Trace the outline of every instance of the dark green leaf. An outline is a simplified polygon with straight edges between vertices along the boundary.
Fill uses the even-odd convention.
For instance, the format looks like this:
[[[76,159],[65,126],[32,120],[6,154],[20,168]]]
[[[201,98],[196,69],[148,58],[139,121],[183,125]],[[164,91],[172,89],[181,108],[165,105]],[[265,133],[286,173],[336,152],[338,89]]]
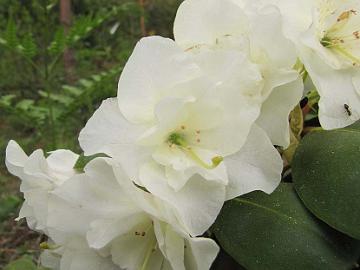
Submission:
[[[211,270],[225,270],[223,269],[230,270],[247,270],[241,266],[230,256],[225,252],[222,250],[221,250],[218,255],[210,269]]]
[[[22,44],[22,51],[25,57],[32,58],[37,54],[38,50],[37,45],[36,45],[32,35],[31,33],[27,33],[23,39]]]
[[[60,54],[64,51],[66,44],[66,40],[65,33],[63,27],[59,27],[57,31],[55,32],[54,39],[51,43],[48,49],[51,54],[54,55]]]
[[[315,218],[307,211],[296,194],[291,184],[283,184],[270,196],[260,192],[254,192],[227,202],[213,227],[213,231],[221,245],[237,262],[249,270],[317,270],[321,269],[332,270],[350,269],[360,255],[360,242],[341,234]]]
[[[315,132],[305,137],[301,143],[294,158],[293,165],[293,177],[296,189],[299,195],[309,210],[313,212],[316,216],[335,228],[355,238],[360,239],[360,122],[343,129],[328,131]]]
[[[10,17],[9,21],[8,21],[6,30],[5,35],[5,39],[6,43],[10,48],[15,50],[19,44],[19,42],[17,36],[17,27],[13,19]]]
[[[38,269],[36,265],[33,262],[30,256],[25,256],[21,258],[12,262],[6,266],[4,270],[36,270]]]

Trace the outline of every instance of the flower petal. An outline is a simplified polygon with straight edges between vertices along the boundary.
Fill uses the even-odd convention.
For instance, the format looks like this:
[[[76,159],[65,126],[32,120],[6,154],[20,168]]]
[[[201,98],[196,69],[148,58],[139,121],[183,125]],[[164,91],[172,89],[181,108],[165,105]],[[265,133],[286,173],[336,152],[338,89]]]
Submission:
[[[227,187],[227,201],[238,196],[257,190],[261,190],[269,194],[273,192],[280,182],[283,165],[283,163],[279,153],[273,146],[270,140],[262,129],[255,125],[254,125],[248,137],[248,140],[242,149],[237,153],[225,159],[226,166],[228,170],[229,178],[229,184]]]
[[[8,144],[6,150],[6,159],[5,161],[8,171],[12,174],[18,177],[22,177],[23,173],[23,169],[27,160],[28,160],[28,156],[26,154],[22,149],[15,141],[11,140]]]
[[[46,159],[48,165],[52,171],[52,174],[56,175],[57,179],[61,180],[59,181],[64,181],[70,177],[75,174],[75,170],[73,169],[79,157],[80,156],[76,154],[69,150],[64,150],[60,149],[62,150],[58,150],[50,152],[50,154]]]
[[[193,63],[182,49],[177,46],[175,42],[169,39],[154,36],[145,38],[139,41],[135,48],[124,69],[120,78],[118,88],[119,105],[121,111],[127,120],[134,123],[142,124],[154,121],[154,108],[157,103],[163,96],[168,96],[171,92],[175,97],[177,93],[173,91],[173,87],[180,83],[188,81],[199,76],[200,72],[199,68]]]
[[[104,153],[117,160],[123,165],[129,177],[136,181],[138,178],[139,165],[149,158],[150,152],[147,151],[147,148],[137,146],[136,141],[144,131],[144,127],[142,126],[132,124],[127,121],[120,112],[116,98],[111,98],[104,101],[97,111],[95,112],[79,135],[79,139],[80,145],[84,151],[85,155],[93,155],[99,153]]]
[[[264,56],[260,54],[266,54],[267,60],[266,60],[271,66],[271,68],[279,68],[290,69],[296,64],[297,56],[294,44],[284,36],[282,18],[279,9],[272,5],[270,5],[265,7],[257,9],[250,13],[249,19],[250,21],[250,45],[252,57],[256,60]]]
[[[213,181],[208,181],[198,175],[194,175],[180,191],[176,192],[169,186],[164,170],[160,166],[153,162],[144,165],[141,169],[141,181],[144,185],[151,193],[170,204],[175,211],[180,223],[184,226],[191,235],[200,235],[212,225],[216,218],[223,204],[225,197],[225,186]]]
[[[160,249],[167,260],[171,266],[171,269],[178,270],[185,270],[184,259],[184,248],[185,244],[183,236],[176,232],[170,225],[161,222],[155,221],[154,224],[154,229],[155,233],[158,243]]]
[[[221,1],[217,0],[188,0],[183,2],[178,9],[174,25],[174,34],[176,42],[185,49],[190,48],[195,45],[210,44],[210,45],[215,44],[219,41],[216,39],[229,35],[241,35],[246,28],[247,22],[240,7],[231,1],[225,0]]]
[[[191,238],[189,237],[186,242],[185,257],[185,261],[186,269],[193,270],[208,270],[211,266],[217,255],[220,249],[214,240],[211,239],[198,237],[199,238]]]
[[[297,75],[296,75],[298,79],[286,84],[276,87],[272,92],[265,102],[263,103],[260,116],[256,122],[267,134],[270,138],[273,144],[287,148],[290,143],[289,118],[289,114],[300,101],[304,90],[302,79]]]

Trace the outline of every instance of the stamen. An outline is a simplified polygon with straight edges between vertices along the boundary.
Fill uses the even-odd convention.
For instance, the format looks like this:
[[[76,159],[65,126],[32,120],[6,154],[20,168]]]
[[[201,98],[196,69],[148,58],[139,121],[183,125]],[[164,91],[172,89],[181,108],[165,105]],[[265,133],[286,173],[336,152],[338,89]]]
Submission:
[[[338,22],[349,19],[350,15],[353,14],[353,10],[349,10],[351,11],[346,11],[344,12],[338,17],[337,22]]]

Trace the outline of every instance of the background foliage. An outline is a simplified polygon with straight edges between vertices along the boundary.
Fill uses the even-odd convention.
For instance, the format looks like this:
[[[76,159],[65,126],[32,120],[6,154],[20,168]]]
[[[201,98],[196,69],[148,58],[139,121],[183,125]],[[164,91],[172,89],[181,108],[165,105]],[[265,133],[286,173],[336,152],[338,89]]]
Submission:
[[[69,148],[76,152],[80,153],[77,139],[78,133],[103,99],[116,95],[118,77],[136,42],[144,35],[152,35],[157,34],[172,37],[172,25],[177,8],[182,0],[72,0],[71,26],[67,27],[62,21],[60,13],[60,0],[38,0],[26,1],[0,0],[0,216],[0,269],[36,269],[39,244],[44,240],[42,236],[28,230],[24,222],[16,223],[15,218],[22,200],[18,191],[20,182],[8,174],[4,166],[5,148],[10,139],[14,139],[29,153],[35,149],[42,148],[47,151],[57,148]]]

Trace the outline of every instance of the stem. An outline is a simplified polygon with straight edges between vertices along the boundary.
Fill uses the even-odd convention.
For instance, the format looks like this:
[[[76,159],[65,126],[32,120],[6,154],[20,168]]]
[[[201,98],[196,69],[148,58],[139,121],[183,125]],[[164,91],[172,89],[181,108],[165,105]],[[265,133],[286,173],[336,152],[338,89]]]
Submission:
[[[144,0],[139,0],[139,3],[141,10],[142,13],[140,19],[140,24],[141,32],[143,37],[147,35],[146,27],[145,22],[145,14],[144,16],[145,10],[145,5]]]

